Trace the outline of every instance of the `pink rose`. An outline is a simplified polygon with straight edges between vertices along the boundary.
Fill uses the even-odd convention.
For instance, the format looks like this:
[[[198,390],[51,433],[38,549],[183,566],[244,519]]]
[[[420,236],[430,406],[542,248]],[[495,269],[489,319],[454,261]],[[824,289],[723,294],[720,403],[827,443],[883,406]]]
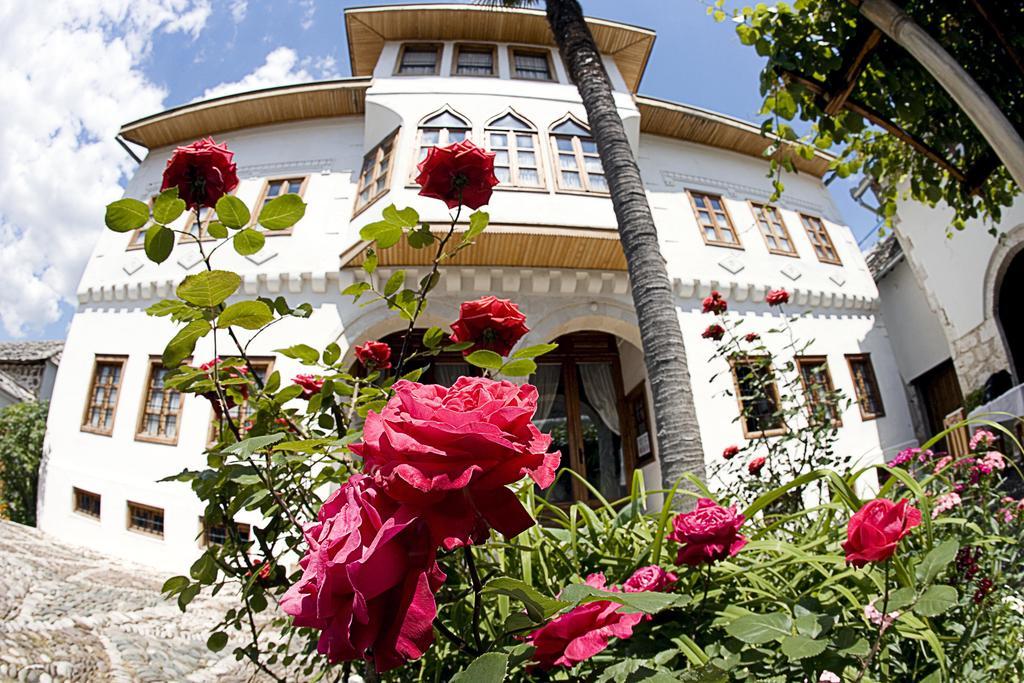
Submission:
[[[922,517],[919,510],[911,506],[906,499],[901,499],[898,503],[884,498],[879,498],[868,502],[852,516],[848,525],[848,540],[841,545],[846,553],[846,562],[860,568],[866,564],[885,561],[892,557],[900,540],[910,533],[911,529],[921,524]]]
[[[281,608],[294,618],[295,626],[322,630],[317,649],[332,662],[372,659],[378,672],[388,671],[422,655],[433,641],[433,620],[437,612],[434,595],[446,578],[435,560],[435,548],[420,519],[384,494],[369,477],[355,474],[326,500],[318,514],[318,521],[307,525],[303,531],[309,548],[299,564],[304,574],[281,598]]]
[[[578,606],[534,631],[526,639],[536,648],[533,657],[538,668],[549,669],[558,666],[572,667],[604,650],[612,637],[627,638],[631,636],[634,628],[645,616],[641,613],[628,614],[619,611],[621,606],[611,601],[595,601]],[[604,574],[594,574],[587,577],[586,584],[607,591]]]
[[[725,333],[724,329],[721,325],[715,324],[710,324],[701,335],[704,338],[718,341],[722,339]]]
[[[702,313],[708,313],[721,314],[727,310],[728,306],[727,302],[718,291],[712,290],[709,296],[702,301]]]
[[[723,459],[729,460],[739,453],[739,447],[735,445],[730,445],[723,450],[722,455]]]
[[[200,206],[214,208],[218,199],[235,189],[239,183],[236,171],[236,164],[232,162],[233,155],[224,144],[216,144],[212,138],[206,138],[184,146],[176,148],[169,160],[163,173],[161,191],[174,187],[178,188],[179,197],[184,201],[189,209],[194,209]]]
[[[293,383],[301,387],[303,390],[301,398],[308,400],[320,392],[323,386],[324,382],[323,378],[308,374],[298,374],[293,379]]]
[[[789,302],[790,296],[788,292],[784,289],[773,289],[768,292],[765,299],[768,304],[772,306],[778,306]]]
[[[391,368],[391,349],[388,344],[378,341],[369,341],[361,345],[356,346],[354,351],[357,359],[367,370],[386,370]]]
[[[628,592],[668,592],[679,579],[676,575],[656,565],[651,565],[644,567],[638,568],[623,585],[623,591]]]
[[[450,337],[453,342],[473,342],[473,346],[463,351],[465,356],[477,350],[490,350],[502,356],[508,356],[515,345],[529,330],[525,323],[527,318],[512,301],[491,296],[485,296],[480,299],[461,303],[459,319],[451,325],[452,331]]]
[[[536,387],[480,377],[460,377],[451,388],[400,380],[394,384],[394,394],[379,414],[371,410],[366,418],[363,443],[351,445],[352,451],[365,459],[367,470],[388,494],[404,504],[417,507],[429,526],[433,539],[445,549],[485,541],[490,527],[511,538],[536,523],[507,486],[528,475],[543,489],[553,482],[560,460],[560,452],[547,452],[552,440],[532,423],[538,396]]]
[[[745,516],[737,511],[735,506],[726,508],[707,498],[700,498],[695,510],[677,515],[673,520],[673,529],[668,538],[681,544],[676,560],[677,564],[697,566],[703,563],[711,563],[733,556],[747,544],[747,539],[738,532],[745,521]]]

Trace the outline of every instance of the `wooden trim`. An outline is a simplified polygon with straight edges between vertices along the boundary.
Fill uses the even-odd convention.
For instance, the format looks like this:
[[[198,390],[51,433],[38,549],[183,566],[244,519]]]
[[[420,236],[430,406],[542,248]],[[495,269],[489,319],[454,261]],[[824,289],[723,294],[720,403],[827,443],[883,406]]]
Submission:
[[[163,538],[165,534],[166,524],[166,514],[164,509],[135,502],[130,500],[126,502],[126,524],[127,530],[153,537]],[[153,513],[158,513],[161,517],[161,529],[159,532],[132,525],[132,507]]]
[[[393,76],[420,76],[439,75],[440,73],[444,44],[442,43],[429,42],[410,41],[401,44],[399,52],[392,75]],[[401,73],[402,60],[408,47],[426,48],[430,47],[434,48],[436,56],[433,74],[421,73]]]
[[[832,265],[843,265],[838,250],[831,238],[823,219],[820,217],[804,213],[799,213],[801,223],[811,243],[812,249],[820,262]],[[823,241],[835,256],[834,260],[818,253],[818,242],[815,238],[816,236]],[[813,224],[817,220],[817,225]]]
[[[93,370],[89,382],[80,431],[106,436],[112,435],[116,418],[118,405],[123,391],[124,377],[128,355],[101,355],[97,354],[94,358]],[[111,418],[109,428],[101,428],[89,426],[89,420],[99,367],[100,364],[116,364],[120,365],[119,379],[116,385],[116,396],[111,407]],[[105,406],[108,401],[104,401]]]
[[[493,189],[500,190],[531,191],[548,193],[549,191],[544,165],[541,136],[537,130],[527,131],[489,127],[484,127],[483,132],[483,146],[489,151],[494,151],[491,146],[490,134],[494,133],[508,136],[509,144],[505,148],[509,156],[509,163],[510,183],[500,183]],[[536,158],[536,168],[540,185],[520,185],[518,155],[519,149],[516,135],[532,135],[534,145],[533,152]],[[527,119],[514,114],[519,118]]]
[[[803,390],[808,402],[808,410],[810,417],[814,419],[814,411],[819,404],[815,399],[814,394],[804,375],[803,368],[807,364],[823,368],[820,374],[829,393],[835,392],[835,388],[826,356],[822,355],[809,356],[795,356],[794,359]],[[824,407],[832,414],[831,424],[836,427],[843,427],[842,419],[838,403],[831,402]]]
[[[847,363],[861,415],[862,421],[869,421],[885,416],[885,409],[880,387],[876,377],[869,353],[845,354]],[[865,368],[868,380],[874,393],[874,397],[878,410],[873,413],[866,411],[864,404],[867,397],[863,395],[857,381],[857,375],[854,369],[854,363],[863,363]]]
[[[759,358],[767,358],[767,356],[734,356],[729,359],[730,368],[733,381],[733,385],[739,409],[740,423],[744,438],[748,439],[767,438],[784,435],[789,430],[783,418],[781,427],[756,431],[749,431],[747,427],[747,412],[744,404],[739,380],[736,370],[738,365],[752,365],[757,362]],[[781,410],[781,399],[777,382],[774,378],[774,369],[769,359],[766,367],[772,374],[771,385],[776,411]]]
[[[100,521],[102,514],[102,495],[77,487],[72,487],[72,511],[77,514],[93,520]],[[82,508],[78,504],[78,498],[79,494],[95,497],[99,505],[100,511],[95,514]]]
[[[499,66],[497,48],[496,44],[482,43],[474,43],[470,42],[464,43],[460,42],[454,44],[452,61],[450,73],[452,77],[464,77],[495,78],[499,76]],[[491,74],[462,74],[458,73],[458,62],[460,53],[463,48],[470,48],[482,51],[486,50],[490,51],[492,59]]]
[[[593,196],[610,196],[610,189],[596,190],[591,188],[590,175],[586,168],[586,161],[588,157],[582,148],[582,136],[562,134],[553,132],[553,128],[568,120],[572,120],[589,131],[591,129],[573,116],[566,116],[553,123],[547,130],[548,144],[552,166],[555,176],[555,189],[557,193],[574,194]],[[581,187],[567,187],[563,180],[563,170],[560,163],[560,151],[557,145],[558,138],[569,139],[572,146],[572,151],[577,167],[575,171],[580,177]],[[602,171],[601,176],[605,178],[605,184],[607,188],[607,177],[602,165]],[[592,135],[587,135],[586,139],[597,144]],[[590,155],[595,157],[600,161],[600,155]]]
[[[748,199],[747,203],[754,217],[755,226],[762,237],[769,253],[795,258],[801,258],[786,224],[782,211],[776,205],[758,203]],[[791,251],[771,247],[761,225],[759,218],[767,210],[773,211],[778,220],[778,226],[764,216],[767,223],[773,227],[780,227],[791,247]],[[773,229],[772,233],[777,241],[778,237]]]
[[[254,205],[250,222],[247,227],[257,226],[258,218],[268,194],[271,182],[288,181],[301,178],[298,192],[293,192],[290,182],[286,192],[282,192],[278,196],[286,194],[297,194],[300,198],[303,197],[311,177],[309,174],[285,174],[268,177],[264,179],[257,201]],[[280,236],[287,236],[293,233],[294,225],[282,230],[262,230],[265,237]]]
[[[550,49],[541,47],[516,45],[511,45],[507,46],[508,54],[510,79],[531,81],[536,82],[559,82],[552,57]],[[543,54],[547,61],[549,77],[547,79],[531,78],[516,75],[517,71],[516,67],[515,56],[516,52],[536,54],[535,55]]]
[[[699,190],[687,189],[686,192],[689,198],[696,224],[705,244],[711,246],[716,246],[744,250],[741,238],[724,196]],[[721,203],[728,227],[736,239],[736,243],[718,239],[712,240],[707,237],[705,227],[701,221],[695,195],[700,195],[708,199],[717,198]],[[716,237],[721,237],[721,231],[714,208],[708,202],[703,210],[708,212],[714,222]]]
[[[147,434],[143,430],[147,415],[146,407],[149,401],[151,388],[154,374],[158,369],[164,367],[160,356],[150,356],[148,369],[138,412],[135,437],[136,441],[176,446],[181,430],[182,416],[185,394],[166,387],[162,390],[164,394],[162,405],[168,400],[168,394],[172,392],[179,395],[177,411],[173,413],[168,412],[165,416],[163,406],[158,416],[158,427],[161,422],[166,426],[166,420],[173,415],[175,419],[176,428],[174,437],[160,436],[154,436]]]
[[[353,219],[384,196],[390,191],[392,176],[395,165],[399,141],[400,125],[386,136],[364,155],[359,173],[352,217]],[[384,189],[375,195],[369,195],[364,203],[360,204],[360,196],[366,187],[366,176],[364,175],[367,159],[373,155],[374,159],[369,179],[374,183],[379,179],[378,174],[380,163],[383,158],[383,148],[390,143],[390,149],[385,177]]]
[[[655,432],[650,407],[647,400],[646,380],[642,380],[625,395],[626,411],[632,432],[631,436],[635,454],[635,467],[643,467],[656,461],[655,450]],[[633,406],[636,402],[643,406],[645,422],[650,448],[648,455],[641,456],[636,448],[639,435],[636,431]]]

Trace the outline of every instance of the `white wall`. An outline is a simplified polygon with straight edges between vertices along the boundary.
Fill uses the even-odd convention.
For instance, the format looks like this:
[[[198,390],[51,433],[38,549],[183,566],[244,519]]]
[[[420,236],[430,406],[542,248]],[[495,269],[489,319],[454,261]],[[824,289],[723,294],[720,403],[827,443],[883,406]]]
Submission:
[[[950,354],[942,324],[931,307],[925,293],[916,279],[905,259],[901,259],[878,283],[880,299],[880,311],[890,335],[890,340],[900,373],[908,383],[949,358]]]

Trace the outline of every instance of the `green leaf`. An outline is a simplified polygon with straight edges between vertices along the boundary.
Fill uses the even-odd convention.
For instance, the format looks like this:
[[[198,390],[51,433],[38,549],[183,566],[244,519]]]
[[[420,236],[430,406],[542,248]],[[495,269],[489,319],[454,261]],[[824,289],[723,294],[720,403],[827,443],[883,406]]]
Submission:
[[[168,597],[181,591],[190,584],[189,578],[184,576],[175,576],[165,580],[160,592],[168,594]]]
[[[426,348],[431,349],[437,348],[442,343],[444,336],[444,331],[439,327],[430,327],[424,334],[423,339],[423,344]]]
[[[192,578],[205,585],[210,585],[216,580],[218,569],[216,562],[208,550],[200,556],[192,565],[190,569],[190,574]]]
[[[528,376],[536,372],[537,368],[536,362],[530,359],[524,359],[511,360],[500,368],[500,372],[506,376],[515,377],[519,377]]]
[[[541,344],[527,347],[516,352],[511,357],[515,359],[524,358],[535,358],[558,348],[558,344],[554,343],[550,343],[546,344]]]
[[[385,296],[390,296],[399,290],[405,282],[405,270],[399,270],[392,274],[385,284],[383,292]]]
[[[382,217],[387,222],[402,227],[416,227],[419,221],[419,216],[415,209],[411,208],[397,209],[393,203],[382,211]]]
[[[105,223],[108,229],[119,233],[129,232],[141,228],[149,219],[149,207],[144,203],[136,199],[126,198],[108,204],[105,213]]]
[[[349,295],[353,296],[355,301],[358,301],[361,296],[372,288],[370,284],[366,282],[357,282],[348,286],[342,291],[342,295]]]
[[[146,230],[144,241],[144,250],[149,259],[158,264],[164,262],[170,255],[174,246],[174,234],[172,230],[162,225],[154,223]]]
[[[407,237],[409,246],[415,249],[423,248],[433,243],[435,239],[428,226],[424,225],[422,228],[413,230],[409,232]]]
[[[153,304],[146,309],[146,313],[151,316],[157,317],[170,316],[175,322],[187,322],[202,317],[202,310],[195,307],[183,301],[176,299],[160,300]]]
[[[798,660],[815,656],[822,653],[826,647],[826,642],[815,640],[809,637],[801,635],[790,635],[782,639],[781,646],[782,652],[791,660]]]
[[[379,258],[375,250],[369,247],[366,251],[366,255],[363,264],[363,270],[369,274],[372,274],[376,269],[379,262]]]
[[[153,217],[155,222],[165,225],[172,223],[175,220],[185,211],[186,205],[184,201],[178,197],[178,188],[174,187],[160,193],[153,205]]]
[[[488,652],[478,657],[465,669],[457,673],[450,679],[451,683],[501,683],[505,678],[509,658],[508,654],[501,652]]]
[[[177,602],[180,610],[184,613],[188,604],[197,596],[201,589],[201,584],[197,583],[190,584],[179,593]]]
[[[251,215],[246,205],[238,197],[231,195],[224,195],[217,202],[215,208],[218,220],[226,226],[237,229],[241,228],[249,223],[251,219]]]
[[[197,341],[210,332],[212,328],[209,322],[205,320],[196,320],[189,323],[176,334],[167,345],[162,355],[163,365],[169,368],[176,367],[193,353]]]
[[[323,355],[323,362],[327,365],[332,365],[339,360],[341,353],[340,346],[336,343],[332,342],[326,346]]]
[[[641,612],[647,614],[654,614],[678,604],[681,596],[675,594],[651,591],[633,593],[604,591],[585,584],[572,584],[565,587],[560,594],[559,599],[574,604],[603,600],[616,602],[624,606],[628,612]]]
[[[925,556],[916,569],[916,575],[921,585],[930,583],[954,560],[959,549],[959,542],[953,538],[935,547]]]
[[[379,248],[384,249],[391,247],[399,242],[403,234],[403,229],[386,221],[380,221],[368,224],[360,230],[360,238],[366,240],[376,242]]]
[[[267,435],[248,438],[230,445],[224,449],[225,452],[237,454],[240,458],[244,459],[250,457],[259,450],[264,448],[281,440],[286,436],[282,433],[276,433]],[[301,394],[301,387],[299,391]]]
[[[740,617],[726,626],[726,631],[729,635],[749,644],[761,644],[776,640],[780,640],[791,635],[792,620],[789,615],[782,613],[771,613],[767,614],[751,614]]]
[[[251,228],[246,228],[236,233],[233,239],[233,245],[237,253],[244,256],[252,255],[260,251],[263,247],[265,243],[265,236],[260,232]]]
[[[319,359],[320,355],[318,351],[309,345],[303,344],[298,344],[282,349],[275,350],[287,357],[297,359],[301,361],[305,364],[315,364]]]
[[[177,288],[176,293],[181,299],[198,306],[206,308],[212,308],[222,303],[237,290],[241,283],[241,277],[234,272],[219,270],[212,270],[187,276]]]
[[[258,217],[258,223],[265,228],[271,230],[281,230],[289,228],[299,221],[304,215],[307,206],[297,194],[286,194],[275,198],[265,204]]]
[[[931,585],[918,599],[912,610],[917,614],[928,617],[942,614],[957,604],[958,594],[954,587],[946,585]]]
[[[274,317],[269,307],[261,301],[242,301],[231,305],[225,308],[218,317],[217,328],[227,328],[233,326],[251,330],[256,330],[273,321]]]
[[[896,610],[900,610],[913,603],[916,598],[916,592],[914,588],[908,587],[904,587],[891,592],[888,604],[889,611]]]
[[[478,350],[466,356],[466,361],[474,366],[486,369],[496,370],[502,367],[503,361],[502,357],[498,354],[492,351],[486,350]]]
[[[228,641],[228,635],[222,631],[217,631],[210,635],[207,641],[207,646],[210,651],[214,652],[218,652],[224,649]]]
[[[519,580],[506,577],[499,577],[489,581],[483,589],[483,593],[506,595],[523,603],[531,619],[538,623],[548,618],[570,604],[544,595],[531,586]]]
[[[477,210],[470,216],[469,227],[462,240],[464,242],[470,241],[483,232],[489,224],[489,213]]]
[[[222,223],[220,221],[214,220],[207,225],[207,234],[211,237],[217,239],[224,239],[229,235],[227,227]]]

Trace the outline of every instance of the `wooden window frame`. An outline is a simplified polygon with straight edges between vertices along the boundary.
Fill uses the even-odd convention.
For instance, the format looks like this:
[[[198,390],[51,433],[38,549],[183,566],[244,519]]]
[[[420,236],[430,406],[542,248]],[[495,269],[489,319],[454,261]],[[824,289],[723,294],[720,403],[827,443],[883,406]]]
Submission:
[[[810,242],[816,257],[822,263],[833,265],[843,265],[838,251],[822,218],[818,216],[804,213],[799,214],[801,223]],[[834,260],[818,254],[818,244],[815,239],[816,236],[824,241],[835,256]],[[814,221],[819,225],[814,227]]]
[[[147,416],[146,406],[147,406],[154,374],[157,369],[164,367],[160,356],[150,356],[146,379],[143,389],[142,397],[138,413],[135,438],[136,441],[176,446],[181,431],[182,417],[185,394],[172,389],[164,389],[165,394],[172,391],[179,394],[178,408],[174,413],[168,412],[166,416],[162,407],[159,416],[163,418],[166,425],[166,418],[172,415],[176,418],[177,429],[173,438],[162,436],[153,436],[142,432]]]
[[[700,190],[688,189],[687,193],[696,223],[705,245],[744,250],[741,237],[724,196],[717,194]],[[736,238],[736,242],[731,242],[719,239],[722,233],[721,229],[715,216],[716,212],[709,204],[705,204],[703,208],[698,207],[695,194],[707,199],[716,198],[721,202],[728,226]],[[707,237],[705,226],[702,222],[699,214],[699,210],[705,210],[710,214],[715,222],[714,226],[716,239],[712,240]]]
[[[285,174],[265,178],[256,202],[253,206],[249,227],[257,225],[258,217],[268,194],[271,183],[282,181],[287,182],[301,177],[301,182],[297,192],[293,192],[290,183],[279,196],[286,194],[297,194],[300,198],[304,197],[310,178],[310,174],[300,175],[289,175]],[[267,237],[292,235],[294,226],[279,230],[263,230],[262,233]]]
[[[859,353],[855,354],[846,354],[845,356],[853,385],[862,421],[870,421],[886,416],[885,409],[880,386],[879,386],[870,353]],[[857,381],[857,375],[854,369],[854,363],[861,363],[865,364],[869,378],[874,390],[878,411],[873,413],[867,412],[864,405],[866,396],[863,395]]]
[[[86,432],[104,436],[112,436],[116,420],[117,410],[123,391],[124,379],[128,355],[115,355],[97,354],[94,358],[93,368],[90,378],[80,430]],[[92,427],[89,423],[89,419],[100,364],[120,364],[120,377],[116,386],[117,394],[111,407],[111,418],[109,428],[102,428]]]
[[[444,45],[443,43],[411,41],[411,42],[402,43],[392,75],[404,77],[429,76],[432,75],[436,76],[440,74]],[[430,47],[434,49],[436,56],[433,74],[421,73],[401,73],[403,59],[409,47],[422,48]]]
[[[510,145],[505,148],[509,153],[509,171],[511,179],[509,183],[501,183],[493,189],[498,190],[536,192],[548,193],[549,189],[545,172],[541,138],[538,130],[522,131],[518,130],[485,126],[483,131],[484,145],[488,151],[494,151],[491,146],[490,134],[495,133],[508,135],[511,143],[516,135],[529,134],[533,136],[534,146],[533,150],[537,158],[537,171],[540,184],[536,186],[519,184],[518,147],[517,140],[514,146]],[[525,121],[524,117],[510,111],[505,113],[512,115]],[[505,114],[497,116],[495,120],[502,118]]]
[[[352,218],[356,217],[379,200],[390,191],[393,171],[395,166],[396,151],[398,147],[400,126],[386,136],[365,154],[360,168],[356,190]],[[383,149],[390,142],[389,163],[384,178],[384,189],[376,194],[369,195],[365,203],[360,204],[360,196],[367,185],[363,170],[366,165],[367,159],[373,155],[374,159],[369,185],[371,187],[380,179],[379,170]]]
[[[164,509],[144,504],[129,500],[126,503],[126,524],[128,530],[142,535],[164,539],[166,528],[166,512]],[[142,510],[160,514],[161,518],[161,529],[159,532],[132,525],[132,507],[138,508]]]
[[[582,123],[571,117],[567,119],[561,119],[553,124],[548,130],[549,146],[551,160],[555,175],[556,189],[558,193],[585,195],[610,196],[610,188],[602,190],[590,189],[590,175],[585,166],[587,155],[582,151],[581,136],[555,133],[552,129],[567,120],[572,120],[583,128]],[[564,184],[559,157],[562,152],[557,147],[558,138],[570,138],[572,142],[573,152],[577,165],[575,172],[579,174],[582,186],[578,188],[569,187]],[[604,178],[607,187],[607,172],[601,174]],[[591,134],[588,138],[596,143]]]
[[[821,374],[828,392],[831,393],[835,392],[835,386],[828,363],[827,357],[822,355],[807,355],[805,356],[796,356],[794,359],[797,371],[800,377],[801,383],[808,405],[809,416],[813,420],[817,408],[820,404],[816,401],[815,396],[804,375],[804,366],[819,366],[824,368]],[[824,407],[833,415],[829,423],[836,427],[842,427],[843,423],[839,406],[837,402]]]
[[[274,371],[275,357],[269,356],[263,357],[252,357],[248,360],[255,368],[259,369],[259,366],[265,364],[267,369],[264,372],[265,377],[269,378]],[[219,440],[219,430],[221,426],[211,406],[211,416],[207,440],[207,445],[215,445]],[[230,409],[229,412],[237,408],[239,419],[238,426],[241,427],[247,416],[247,401]]]
[[[453,50],[453,55],[450,74],[455,77],[497,78],[499,74],[499,70],[497,46],[493,44],[468,42],[470,43],[455,43]],[[480,51],[488,50],[491,54],[492,62],[490,74],[462,74],[458,73],[459,61],[459,55],[464,48],[469,48]]]
[[[751,365],[762,357],[756,356],[735,356],[729,359],[730,368],[733,381],[733,385],[739,410],[740,422],[744,438],[750,440],[760,438],[770,438],[784,435],[789,431],[784,419],[780,427],[769,429],[753,431],[748,430],[746,413],[740,383],[737,372],[737,366],[744,365]],[[777,381],[774,377],[774,369],[769,358],[767,368],[772,374],[771,386],[777,412],[782,405]]]
[[[102,511],[102,495],[77,487],[72,487],[72,509],[74,513],[97,521],[101,519]],[[79,497],[80,493],[86,496],[91,496],[95,498],[97,502],[99,511],[95,514],[79,506]]]
[[[208,525],[204,516],[200,516],[199,520],[201,532],[201,547],[207,548],[223,544],[212,542],[210,539],[210,529],[219,525]],[[250,542],[252,538],[251,524],[231,520],[231,521],[239,531],[244,527],[245,532],[249,537]],[[227,533],[227,521],[221,526],[225,526],[225,533]]]
[[[543,83],[557,83],[559,82],[550,50],[542,48],[534,47],[510,45],[508,48],[509,70],[511,79]],[[515,58],[516,52],[539,54],[543,54],[547,60],[549,78],[545,79],[536,79],[517,75],[517,70]]]
[[[653,424],[652,413],[647,399],[646,380],[642,380],[625,395],[625,410],[629,422],[630,434],[632,440],[635,460],[634,467],[642,467],[656,462],[655,449],[655,432]],[[650,450],[647,455],[640,456],[637,441],[639,435],[636,430],[634,405],[642,404]]]
[[[754,216],[755,222],[769,252],[773,254],[795,258],[800,258],[794,241],[779,207],[774,205],[748,201],[749,206]],[[782,234],[790,245],[791,251],[771,247],[761,222],[762,216],[772,229],[772,236],[777,240],[781,236],[774,231],[776,227],[781,228]],[[772,222],[765,214],[766,210],[773,212],[778,219],[777,224]]]
[[[424,130],[439,130],[438,142],[434,146],[442,147],[453,144],[449,135],[450,130],[467,130],[466,135],[464,139],[473,140],[473,127],[471,122],[464,116],[458,113],[450,107],[446,106],[439,110],[427,115],[417,127],[415,143],[413,150],[413,162],[410,174],[408,187],[418,187],[414,179],[418,176],[418,165],[423,161],[419,157],[419,151],[423,145],[422,140],[422,134]],[[456,118],[462,120],[466,123],[465,127],[437,126],[422,125],[443,113],[447,113]]]

